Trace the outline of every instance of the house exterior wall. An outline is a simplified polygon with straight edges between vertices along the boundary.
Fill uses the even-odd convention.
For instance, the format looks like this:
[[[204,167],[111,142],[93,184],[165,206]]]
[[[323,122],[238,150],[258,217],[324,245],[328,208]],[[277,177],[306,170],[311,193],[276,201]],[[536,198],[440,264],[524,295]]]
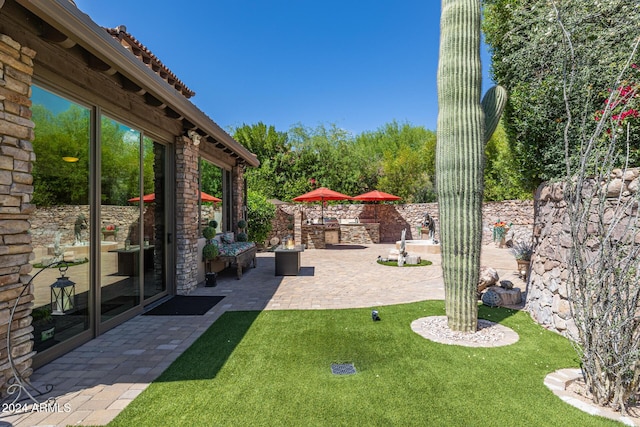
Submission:
[[[10,329],[12,346],[11,353],[15,367],[26,376],[30,376],[33,353],[33,342],[31,336],[31,289],[27,289],[23,296],[19,298],[25,286],[29,281],[32,267],[29,263],[32,253],[29,218],[34,209],[31,200],[33,189],[33,179],[31,173],[34,156],[31,142],[34,135],[34,125],[31,120],[30,101],[30,91],[35,51],[21,45],[6,35],[0,34],[0,342],[5,343]],[[0,352],[0,391],[4,391],[12,372],[6,349],[2,348]],[[16,306],[13,322],[9,325],[10,314],[14,306]]]
[[[64,24],[72,21],[66,13],[71,6],[56,2],[42,3],[53,15],[41,16],[20,2],[0,0],[0,342],[5,343],[11,310],[23,289],[11,328],[12,356],[17,369],[27,378],[40,355],[34,359],[31,311],[33,286],[24,288],[31,278],[34,253],[30,231],[34,226],[30,220],[36,207],[32,205],[33,183],[32,167],[36,160],[32,142],[37,131],[31,119],[31,91],[34,84],[51,89],[59,95],[84,104],[100,113],[138,128],[147,136],[165,146],[172,159],[170,181],[175,187],[175,199],[166,204],[173,208],[167,212],[167,232],[171,233],[173,251],[168,261],[172,267],[169,279],[174,286],[168,293],[189,294],[197,285],[197,271],[202,255],[197,251],[198,225],[198,160],[201,155],[228,171],[234,170],[234,183],[243,181],[244,166],[238,164],[248,159],[250,165],[255,162],[245,149],[235,142],[193,105],[177,96],[158,79],[150,78],[148,70],[139,73],[139,59],[126,52],[113,54],[107,35],[96,37],[91,31],[101,34],[100,28],[81,13],[74,14],[78,24],[91,26],[89,31],[61,41],[55,38],[61,33],[47,23],[64,18]],[[4,345],[0,345],[0,393],[6,388],[6,382],[12,372]],[[241,191],[233,194],[232,218],[239,218],[242,213],[243,195]],[[196,127],[206,135],[199,146],[185,136],[186,129]],[[145,88],[137,87],[127,76],[151,86]],[[159,98],[160,94],[171,101],[170,109]],[[54,37],[43,33],[45,27],[53,32]],[[96,41],[99,46],[87,45]],[[66,29],[62,23],[57,29]],[[141,304],[135,310],[142,312]],[[118,323],[111,322],[109,328]]]

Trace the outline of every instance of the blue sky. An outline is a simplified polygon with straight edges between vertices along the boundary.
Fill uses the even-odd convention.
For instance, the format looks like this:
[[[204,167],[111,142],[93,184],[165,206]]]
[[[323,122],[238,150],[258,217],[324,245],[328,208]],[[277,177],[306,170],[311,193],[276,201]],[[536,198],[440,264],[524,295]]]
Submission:
[[[190,100],[224,129],[261,121],[283,132],[298,122],[307,127],[334,124],[355,134],[374,130],[394,120],[435,130],[437,115],[436,73],[438,64],[440,0],[371,0],[366,2],[350,0],[217,0],[199,1],[139,0],[124,2],[108,2],[92,0],[75,0],[76,5],[98,24],[107,27],[126,26],[128,31],[148,48],[197,95]],[[489,55],[483,50],[484,89],[489,88]]]

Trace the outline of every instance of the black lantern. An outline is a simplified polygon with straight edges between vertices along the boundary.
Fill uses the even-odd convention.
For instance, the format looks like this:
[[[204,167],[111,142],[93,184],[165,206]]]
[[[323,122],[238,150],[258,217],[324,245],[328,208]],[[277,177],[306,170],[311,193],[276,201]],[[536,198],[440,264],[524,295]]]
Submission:
[[[50,286],[51,290],[51,309],[53,315],[62,315],[71,310],[75,307],[75,283],[65,276],[68,266],[65,265],[58,268],[62,276],[57,279],[57,281]]]

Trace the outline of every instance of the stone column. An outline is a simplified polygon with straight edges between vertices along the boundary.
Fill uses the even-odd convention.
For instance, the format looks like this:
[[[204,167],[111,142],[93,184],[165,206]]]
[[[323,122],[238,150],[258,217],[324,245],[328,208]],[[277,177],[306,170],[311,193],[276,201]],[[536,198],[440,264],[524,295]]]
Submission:
[[[237,223],[243,217],[244,199],[244,174],[245,166],[241,164],[235,166],[232,170],[232,208],[231,231],[237,232]]]
[[[199,237],[198,216],[198,194],[199,190],[198,181],[199,172],[198,167],[199,150],[197,145],[194,145],[188,137],[176,137],[176,237],[175,241],[176,247],[176,292],[180,295],[187,295],[197,287],[197,280],[198,264],[202,261],[202,256],[198,251],[197,241]]]
[[[31,322],[31,307],[34,289],[30,287],[19,301],[12,324],[8,325],[11,311],[24,287],[29,281],[32,268],[29,262],[33,255],[29,230],[30,226],[29,219],[34,207],[31,203],[33,191],[32,164],[35,159],[32,142],[34,135],[34,124],[31,120],[31,83],[33,71],[33,59],[36,53],[31,49],[23,47],[6,35],[0,34],[0,391],[4,392],[11,373],[5,346],[9,326],[11,330],[12,356],[17,369],[26,379],[32,371],[33,344]]]

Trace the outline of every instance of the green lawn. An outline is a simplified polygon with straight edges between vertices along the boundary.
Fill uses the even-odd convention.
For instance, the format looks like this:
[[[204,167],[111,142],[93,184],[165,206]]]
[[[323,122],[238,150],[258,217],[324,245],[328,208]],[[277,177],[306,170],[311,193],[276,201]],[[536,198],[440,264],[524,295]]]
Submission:
[[[227,312],[223,316],[112,422],[110,426],[389,426],[590,426],[619,425],[611,421],[590,416],[564,403],[543,385],[545,375],[557,369],[578,366],[576,354],[567,340],[534,324],[527,313],[504,309],[480,308],[480,317],[499,322],[515,330],[521,338],[515,345],[490,349],[443,345],[426,340],[411,330],[410,323],[420,317],[444,314],[444,304],[441,300],[377,308],[383,321],[373,322],[368,309],[297,311]],[[338,376],[331,374],[330,364],[352,362],[358,371],[356,375]]]

